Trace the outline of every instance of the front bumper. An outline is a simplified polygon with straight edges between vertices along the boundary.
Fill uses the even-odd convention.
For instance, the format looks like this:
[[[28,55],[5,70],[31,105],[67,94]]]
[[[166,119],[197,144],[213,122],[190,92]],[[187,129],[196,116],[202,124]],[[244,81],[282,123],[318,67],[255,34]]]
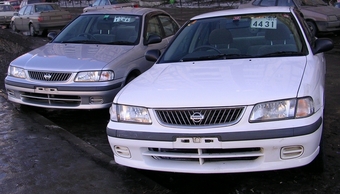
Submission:
[[[330,22],[324,21],[316,21],[316,23],[317,27],[320,32],[327,32],[340,31],[340,21],[328,21]]]
[[[12,81],[8,79],[5,79],[5,87],[7,91],[8,97],[10,101],[21,104],[45,108],[75,109],[101,109],[111,107],[114,96],[116,95],[123,85],[121,81],[115,82],[109,85],[102,86],[98,85],[89,87],[82,86],[82,87],[73,86],[55,85],[46,85],[34,83],[21,83]]]
[[[11,21],[11,17],[1,17],[0,20],[0,24],[5,25],[10,25]]]
[[[323,127],[321,114],[316,114],[309,118],[299,119],[297,123],[293,120],[285,121],[278,125],[281,128],[268,130],[258,130],[264,123],[256,124],[247,124],[247,131],[238,132],[232,128],[237,128],[236,125],[227,127],[221,130],[217,129],[212,129],[213,132],[208,133],[198,132],[203,129],[193,131],[195,132],[184,132],[184,129],[168,129],[166,133],[154,130],[152,126],[144,126],[136,128],[133,130],[125,130],[137,125],[110,122],[107,127],[108,140],[113,151],[116,163],[135,168],[150,170],[171,172],[190,173],[231,173],[275,170],[291,168],[307,165],[319,154],[319,146]],[[280,133],[283,131],[291,131],[287,133]],[[251,128],[258,129],[250,132]]]

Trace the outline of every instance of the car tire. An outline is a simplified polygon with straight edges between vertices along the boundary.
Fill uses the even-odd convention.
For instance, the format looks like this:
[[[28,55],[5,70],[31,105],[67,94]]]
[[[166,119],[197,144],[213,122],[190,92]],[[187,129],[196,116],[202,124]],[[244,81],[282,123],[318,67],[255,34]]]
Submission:
[[[33,24],[31,24],[33,23],[29,24],[29,28],[30,36],[33,36],[31,37],[36,36],[36,34]]]
[[[317,28],[314,22],[312,21],[307,21],[307,24],[311,31],[312,36],[315,36],[317,32]]]
[[[18,31],[14,22],[13,23],[12,21],[11,26],[12,31],[17,32],[19,32],[19,29]]]

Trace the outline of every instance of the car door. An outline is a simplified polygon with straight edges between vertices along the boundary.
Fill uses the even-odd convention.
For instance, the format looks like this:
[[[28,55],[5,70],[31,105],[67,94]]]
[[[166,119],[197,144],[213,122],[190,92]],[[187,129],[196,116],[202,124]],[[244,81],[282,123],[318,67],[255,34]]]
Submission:
[[[17,30],[22,30],[22,18],[24,14],[24,12],[26,8],[27,7],[24,7],[20,9],[17,16],[13,16],[12,20],[14,23]]]
[[[32,7],[34,6],[30,5],[28,5],[24,7],[26,7],[26,8],[23,13],[23,15],[21,15],[21,19],[20,30],[24,31],[28,31],[29,29],[29,24],[30,18],[32,11]]]

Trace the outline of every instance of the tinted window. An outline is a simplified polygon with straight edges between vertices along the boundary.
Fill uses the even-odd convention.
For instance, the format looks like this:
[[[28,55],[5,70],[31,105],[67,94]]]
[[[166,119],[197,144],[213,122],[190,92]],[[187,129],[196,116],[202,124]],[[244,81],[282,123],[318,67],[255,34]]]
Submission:
[[[28,5],[26,9],[25,10],[23,15],[30,15],[32,11],[32,7],[34,6]]]
[[[176,23],[173,21],[171,17],[164,15],[160,15],[159,18],[162,24],[165,35],[165,37],[168,37],[173,35],[178,31],[178,27]]]
[[[253,2],[253,5],[262,6],[294,6],[294,1],[292,0],[257,0]]]
[[[0,5],[0,11],[2,12],[11,11],[15,11],[15,10],[12,6],[8,5]]]
[[[26,8],[27,7],[24,7],[20,9],[18,13],[19,15],[23,15]]]
[[[300,28],[292,15],[285,13],[280,14],[271,13],[265,14],[240,15],[216,17],[193,21],[188,23],[182,28],[180,32],[161,58],[160,62],[164,62],[185,61],[211,59],[222,55],[228,58],[256,57],[273,56],[290,56],[294,55],[298,56],[307,54],[304,45],[303,37],[301,35]]]
[[[163,38],[164,38],[162,31],[162,26],[159,21],[157,16],[155,16],[153,17],[147,21],[147,26],[146,35],[145,39],[149,39],[147,38],[151,35],[157,35]]]
[[[129,15],[123,15],[107,14],[105,15],[99,14],[97,15],[83,15],[77,18],[69,25],[54,39],[54,43],[66,42],[73,43],[102,44],[123,45],[135,45],[139,43],[141,31],[141,19],[139,16]]]

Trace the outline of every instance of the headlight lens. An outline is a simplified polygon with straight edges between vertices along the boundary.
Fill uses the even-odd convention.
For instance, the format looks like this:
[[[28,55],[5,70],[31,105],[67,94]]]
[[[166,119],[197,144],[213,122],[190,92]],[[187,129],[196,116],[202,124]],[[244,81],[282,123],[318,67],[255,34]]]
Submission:
[[[255,105],[250,116],[250,122],[257,122],[275,120],[306,117],[314,113],[314,107],[312,98],[308,97],[304,98],[296,99],[291,99],[276,101],[262,103]]]
[[[9,66],[8,71],[8,75],[19,78],[21,78],[25,79],[26,77],[24,69],[12,66]]]
[[[110,118],[112,121],[121,122],[127,122],[138,123],[151,124],[151,119],[147,108],[131,106],[123,105],[119,105],[113,104],[110,109]]]
[[[337,17],[338,16],[332,15],[330,16],[328,16],[328,21],[334,21],[338,20]]]
[[[88,72],[79,72],[76,77],[75,80],[77,82],[92,82],[105,81],[109,81],[114,79],[114,72],[112,71],[90,71]]]

